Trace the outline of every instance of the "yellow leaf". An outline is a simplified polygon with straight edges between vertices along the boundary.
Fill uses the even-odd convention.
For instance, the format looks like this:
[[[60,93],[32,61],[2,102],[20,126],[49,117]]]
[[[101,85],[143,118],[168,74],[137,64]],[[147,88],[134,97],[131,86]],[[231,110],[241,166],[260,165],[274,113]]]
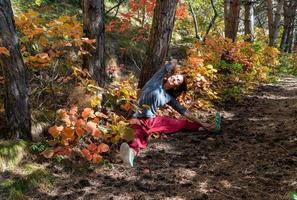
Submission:
[[[36,12],[31,9],[26,13],[24,15],[29,18],[37,17],[39,15],[38,12]]]
[[[91,105],[92,107],[96,107],[101,104],[100,98],[97,96],[93,96],[90,100]]]
[[[111,139],[112,144],[113,143],[114,144],[118,143],[121,139],[121,137],[119,134],[115,136]]]
[[[58,18],[57,21],[57,22],[64,23],[70,19],[70,17],[68,16],[62,16]]]

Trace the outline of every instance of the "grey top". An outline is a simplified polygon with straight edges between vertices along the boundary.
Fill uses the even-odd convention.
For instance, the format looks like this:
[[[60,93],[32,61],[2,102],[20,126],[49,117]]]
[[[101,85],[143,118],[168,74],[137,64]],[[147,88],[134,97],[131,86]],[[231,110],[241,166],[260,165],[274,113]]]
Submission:
[[[181,105],[179,103],[176,99],[166,92],[166,91],[163,87],[163,79],[166,74],[171,72],[173,68],[172,64],[170,62],[164,66],[156,72],[153,76],[144,86],[141,91],[140,96],[138,100],[138,104],[142,109],[142,111],[137,111],[133,116],[137,118],[148,118],[155,117],[158,107],[160,107],[166,104],[170,105],[172,107],[178,112],[183,115],[185,113],[186,109]]]

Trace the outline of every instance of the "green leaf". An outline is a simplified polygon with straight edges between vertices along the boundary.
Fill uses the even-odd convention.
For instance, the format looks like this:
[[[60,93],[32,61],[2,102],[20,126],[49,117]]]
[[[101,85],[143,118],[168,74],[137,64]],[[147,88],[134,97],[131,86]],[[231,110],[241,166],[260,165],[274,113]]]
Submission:
[[[291,199],[292,200],[297,200],[297,193],[295,192],[291,192],[289,195]]]
[[[107,134],[109,132],[107,128],[103,126],[101,126],[99,125],[98,127],[100,130],[101,131],[105,134]]]

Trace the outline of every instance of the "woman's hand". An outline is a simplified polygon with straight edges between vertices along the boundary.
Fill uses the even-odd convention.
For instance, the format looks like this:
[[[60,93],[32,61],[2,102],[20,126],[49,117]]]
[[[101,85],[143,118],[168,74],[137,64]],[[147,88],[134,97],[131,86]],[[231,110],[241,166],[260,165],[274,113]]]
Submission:
[[[201,127],[207,131],[211,132],[215,131],[215,124],[204,123],[200,123]]]
[[[211,132],[215,131],[215,124],[211,124],[202,122],[194,116],[191,112],[187,110],[184,114],[184,116],[188,118],[190,120],[195,122],[201,126],[204,130]]]
[[[142,125],[141,124],[140,120],[136,118],[133,118],[129,120],[130,125],[134,125],[134,124],[138,125]]]
[[[173,59],[169,62],[171,63],[173,67],[172,70],[172,74],[174,74],[178,72],[180,68],[180,65],[178,65],[178,61],[175,59]]]

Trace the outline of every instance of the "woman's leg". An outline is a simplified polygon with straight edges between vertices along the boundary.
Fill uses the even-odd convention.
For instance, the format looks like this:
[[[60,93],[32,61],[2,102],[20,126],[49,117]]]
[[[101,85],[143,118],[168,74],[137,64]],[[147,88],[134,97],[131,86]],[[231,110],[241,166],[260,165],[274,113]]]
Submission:
[[[185,119],[176,119],[165,116],[157,116],[153,118],[144,119],[140,119],[141,123],[131,125],[131,129],[133,127],[135,136],[133,140],[128,143],[131,148],[132,148],[138,153],[140,149],[143,149],[147,147],[148,143],[149,136],[154,133],[173,133],[181,130],[194,131],[198,131],[198,130],[201,126],[198,124]]]
[[[146,131],[150,134],[157,132],[164,133],[173,133],[181,130],[194,131],[198,131],[198,130],[201,126],[198,124],[185,119],[175,119],[170,117],[164,116],[157,116],[153,119],[155,120],[147,120],[146,123],[148,127],[150,127],[148,131]]]
[[[130,147],[134,149],[138,155],[139,150],[147,147],[149,135],[148,134],[144,129],[146,128],[141,125],[135,124],[131,125],[131,127],[134,131],[134,139],[128,143]]]

